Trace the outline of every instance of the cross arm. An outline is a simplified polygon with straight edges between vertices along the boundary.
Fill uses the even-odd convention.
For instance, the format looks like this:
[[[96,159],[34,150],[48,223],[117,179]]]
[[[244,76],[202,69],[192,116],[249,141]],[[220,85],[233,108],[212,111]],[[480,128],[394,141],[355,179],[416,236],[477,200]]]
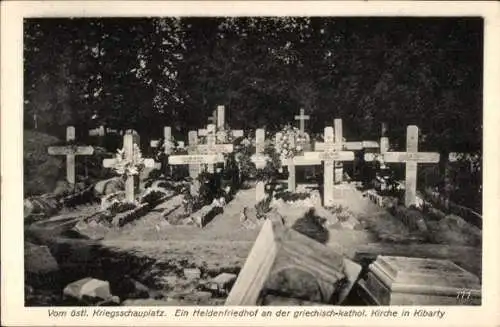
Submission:
[[[48,148],[48,153],[51,155],[92,155],[95,149],[91,146],[52,146]]]

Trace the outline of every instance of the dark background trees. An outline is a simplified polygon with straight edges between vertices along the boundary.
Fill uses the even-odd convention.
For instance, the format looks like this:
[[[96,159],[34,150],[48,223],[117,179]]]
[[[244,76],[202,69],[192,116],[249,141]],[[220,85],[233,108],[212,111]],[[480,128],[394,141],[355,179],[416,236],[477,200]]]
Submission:
[[[144,139],[160,136],[164,125],[172,126],[177,134],[187,138],[187,131],[202,127],[218,104],[226,105],[226,119],[232,128],[256,129],[264,126],[270,130],[291,122],[301,107],[312,117],[306,128],[320,134],[324,127],[338,117],[343,119],[345,136],[348,140],[377,139],[380,135],[380,122],[388,123],[391,144],[403,148],[408,124],[417,124],[421,132],[420,148],[431,151],[480,153],[482,146],[482,20],[478,18],[394,18],[226,17],[204,18],[175,18],[29,19],[25,21],[24,123],[27,129],[33,129],[36,119],[38,131],[63,137],[66,125],[71,124],[82,130],[102,124],[117,128],[135,128]]]

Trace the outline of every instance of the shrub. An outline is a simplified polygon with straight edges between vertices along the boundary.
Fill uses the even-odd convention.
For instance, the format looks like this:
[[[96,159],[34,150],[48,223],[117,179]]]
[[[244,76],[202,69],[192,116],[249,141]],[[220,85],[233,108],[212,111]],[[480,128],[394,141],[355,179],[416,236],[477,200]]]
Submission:
[[[56,144],[60,141],[55,137],[35,131],[24,130],[23,140],[24,188],[24,197],[53,192],[57,181],[65,178],[65,161],[63,156],[55,156],[49,155],[47,151],[48,147]]]

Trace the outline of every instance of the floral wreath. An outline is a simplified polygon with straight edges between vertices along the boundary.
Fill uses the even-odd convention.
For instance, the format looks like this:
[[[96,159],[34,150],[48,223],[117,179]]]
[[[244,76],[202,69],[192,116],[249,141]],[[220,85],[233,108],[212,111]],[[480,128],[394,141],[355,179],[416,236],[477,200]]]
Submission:
[[[300,154],[304,150],[302,145],[306,140],[306,138],[300,136],[300,132],[298,128],[287,125],[280,131],[276,135],[276,141],[275,145],[280,158],[285,159],[289,159],[294,157]],[[295,141],[294,146],[290,141],[292,137]],[[278,134],[281,132],[281,135]]]
[[[113,168],[117,174],[124,176],[125,175],[129,176],[138,175],[140,171],[144,168],[144,159],[142,158],[142,154],[138,145],[134,143],[133,146],[133,155],[131,160],[126,158],[125,152],[124,148],[117,150],[116,157],[116,163]]]

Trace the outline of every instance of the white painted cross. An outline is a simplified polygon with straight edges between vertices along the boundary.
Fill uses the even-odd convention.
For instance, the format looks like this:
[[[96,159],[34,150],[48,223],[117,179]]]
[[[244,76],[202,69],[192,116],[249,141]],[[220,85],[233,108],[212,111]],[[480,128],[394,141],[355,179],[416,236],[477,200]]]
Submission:
[[[365,154],[365,161],[380,160],[381,158],[384,162],[397,163],[406,163],[405,184],[405,206],[416,205],[417,163],[435,163],[439,162],[440,157],[439,153],[431,152],[418,152],[418,127],[414,125],[407,126],[407,152],[390,152],[386,151],[379,154],[369,153]]]
[[[233,152],[233,144],[217,144],[216,139],[215,129],[215,125],[209,124],[207,127],[208,132],[206,137],[207,139],[207,144],[203,145],[198,145],[198,151],[202,154],[213,155],[211,154],[217,155],[221,155],[224,153],[229,153]],[[213,173],[214,171],[214,164],[208,164],[208,172]],[[224,156],[219,156],[217,157],[222,158],[219,162],[224,162]]]
[[[335,132],[334,140],[334,144],[332,139],[329,144],[326,140],[326,127],[325,130],[325,142],[321,143],[319,142],[315,143],[315,151],[331,151],[333,150],[332,146],[334,145],[334,150],[338,152],[342,150],[344,146],[343,147],[342,126],[342,119],[334,119],[334,134]],[[335,182],[341,182],[343,175],[343,168],[341,162],[336,162],[334,166],[335,168],[335,179],[334,177]],[[333,134],[332,137],[333,139]]]
[[[172,135],[171,128],[170,126],[166,126],[165,125],[163,134],[164,146],[164,152],[167,156],[168,155],[172,152],[173,148],[172,149],[171,139]],[[151,140],[149,145],[153,148],[155,148],[159,147],[159,140]]]
[[[191,155],[197,155],[198,153],[198,135],[196,131],[192,131],[188,132],[188,154]],[[189,164],[189,174],[190,176],[193,180],[197,178],[201,171],[201,165],[199,164]]]
[[[93,129],[89,130],[89,136],[97,136],[101,137],[105,136],[105,129],[103,125],[100,126],[100,127]]]
[[[220,162],[224,162],[224,158],[221,153],[215,154],[211,153],[207,154],[200,154],[200,146],[203,145],[198,145],[198,136],[196,131],[190,131],[188,135],[189,140],[188,155],[173,155],[169,156],[168,161],[169,165],[189,165],[189,171],[190,177],[194,179],[197,178],[201,170],[201,165],[206,164],[213,167],[216,163]],[[210,139],[208,146],[215,144],[215,135],[207,137]]]
[[[75,184],[75,157],[78,155],[92,155],[94,150],[92,146],[83,146],[68,145],[64,146],[52,146],[48,148],[48,153],[51,155],[66,155],[66,178],[69,184]],[[66,130],[66,141],[69,143],[75,141],[75,128],[72,126],[68,126]]]
[[[299,120],[300,135],[303,136],[304,136],[305,130],[305,120],[309,120],[311,116],[303,114],[305,113],[304,109],[300,109],[300,115],[296,115],[294,118],[295,120]]]
[[[217,121],[216,132],[218,142],[222,140],[223,140],[223,135],[218,133],[225,129],[225,107],[221,105],[220,104],[217,108],[217,115],[216,113]],[[244,134],[243,130],[231,130],[232,136],[233,137],[235,138],[242,137]]]
[[[351,151],[342,151],[342,143],[337,141],[339,139],[337,133],[334,138],[334,129],[331,127],[325,127],[324,132],[324,137],[323,152],[317,152],[319,151],[305,153],[304,156],[309,158],[309,160],[320,160],[324,162],[324,206],[328,207],[333,205],[334,175],[334,168],[335,162],[346,161],[354,161],[354,153]]]
[[[123,148],[125,156],[125,161],[135,163],[137,158],[134,152],[134,144],[138,145],[134,141],[134,135],[131,133],[126,133],[123,138]],[[130,175],[127,175],[125,184],[125,188],[126,200],[132,202],[136,199],[134,194],[135,190],[134,181],[134,176]],[[110,159],[103,159],[103,166],[106,168],[113,168],[120,164],[119,160],[115,158]],[[148,168],[152,168],[156,167],[154,159],[144,158],[143,165]]]
[[[251,156],[251,160],[255,165],[257,169],[261,169],[265,168],[265,166],[269,157],[266,155],[264,155],[265,145],[265,129],[256,129],[256,140],[255,147],[256,145],[256,150],[255,154]],[[256,203],[258,203],[265,198],[265,185],[263,181],[258,181],[256,185]]]

